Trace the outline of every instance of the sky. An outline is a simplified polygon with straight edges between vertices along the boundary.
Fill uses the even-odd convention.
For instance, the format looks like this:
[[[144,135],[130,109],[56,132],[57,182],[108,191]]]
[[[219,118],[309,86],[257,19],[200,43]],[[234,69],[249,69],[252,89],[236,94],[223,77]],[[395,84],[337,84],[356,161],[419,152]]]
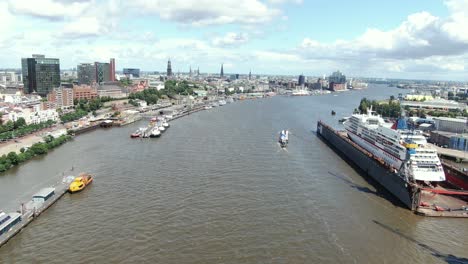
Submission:
[[[21,57],[29,57],[33,54],[44,54],[48,57],[60,59],[61,69],[75,68],[77,64],[98,61],[107,62],[111,57],[116,59],[116,68],[139,68],[145,71],[166,71],[167,59],[171,59],[173,72],[188,72],[190,68],[212,73],[218,73],[223,62],[225,73],[256,74],[273,74],[321,76],[340,69],[347,76],[468,81],[467,63],[468,53],[468,0],[398,0],[386,1],[352,0],[125,0],[0,0],[0,68],[21,68]]]

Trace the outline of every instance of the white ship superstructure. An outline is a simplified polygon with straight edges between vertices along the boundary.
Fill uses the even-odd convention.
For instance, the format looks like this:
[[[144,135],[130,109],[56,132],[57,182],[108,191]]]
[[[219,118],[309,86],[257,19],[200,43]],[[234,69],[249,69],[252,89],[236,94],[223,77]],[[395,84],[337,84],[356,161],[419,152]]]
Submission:
[[[424,181],[445,181],[445,175],[442,166],[435,149],[429,147],[421,131],[413,130],[401,130],[392,128],[393,123],[386,123],[381,116],[375,114],[371,110],[366,114],[355,114],[343,123],[346,129],[350,138],[356,143],[377,157],[382,159],[388,164],[398,170],[401,168],[405,161],[406,169],[407,175],[415,180]]]

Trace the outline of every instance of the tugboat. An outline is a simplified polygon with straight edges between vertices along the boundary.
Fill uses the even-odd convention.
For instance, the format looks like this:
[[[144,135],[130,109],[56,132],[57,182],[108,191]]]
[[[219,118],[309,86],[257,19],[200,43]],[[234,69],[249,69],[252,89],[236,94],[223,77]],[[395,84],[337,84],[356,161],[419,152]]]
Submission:
[[[281,147],[281,148],[285,148],[287,146],[288,142],[289,131],[287,130],[283,130],[280,132],[279,139],[279,143]]]
[[[73,181],[70,185],[68,190],[71,194],[72,193],[78,192],[82,190],[87,186],[92,183],[93,179],[93,177],[89,174],[81,174],[73,180]]]

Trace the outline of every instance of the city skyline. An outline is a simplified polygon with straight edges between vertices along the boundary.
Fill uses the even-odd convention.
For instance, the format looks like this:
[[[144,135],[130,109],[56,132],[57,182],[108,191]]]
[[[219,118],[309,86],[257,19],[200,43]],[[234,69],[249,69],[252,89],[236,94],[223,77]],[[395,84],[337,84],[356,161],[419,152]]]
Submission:
[[[468,38],[464,32],[468,25],[468,0],[424,0],[424,5],[399,1],[388,3],[375,3],[359,0],[351,3],[335,0],[324,3],[298,0],[240,1],[224,1],[218,4],[207,1],[135,1],[128,3],[110,0],[97,1],[91,0],[76,1],[42,0],[32,2],[0,0],[0,21],[4,26],[0,30],[1,68],[21,68],[21,58],[36,54],[47,54],[51,57],[60,59],[61,69],[75,68],[81,63],[116,59],[116,69],[120,71],[124,68],[138,68],[144,71],[164,71],[167,66],[167,58],[171,58],[173,72],[187,72],[190,66],[200,67],[206,72],[217,73],[222,62],[225,73],[258,74],[274,74],[318,76],[339,70],[351,76],[468,81],[466,62],[468,57]]]

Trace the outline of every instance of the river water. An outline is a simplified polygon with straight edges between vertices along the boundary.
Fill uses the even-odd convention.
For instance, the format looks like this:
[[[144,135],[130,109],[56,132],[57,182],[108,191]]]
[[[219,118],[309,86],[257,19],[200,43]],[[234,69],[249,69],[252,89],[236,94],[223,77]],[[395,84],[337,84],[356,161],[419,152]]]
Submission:
[[[364,178],[338,156],[313,133],[320,118],[336,125],[339,117],[350,114],[362,97],[381,99],[398,94],[402,90],[376,85],[364,90],[310,97],[279,97],[239,102],[197,113],[172,122],[168,131],[159,139],[133,140],[128,137],[137,127],[145,125],[145,121],[125,127],[89,132],[37,159],[29,162],[0,176],[0,208],[11,209],[40,188],[58,181],[63,175],[85,171],[95,174],[95,181],[84,192],[65,196],[0,249],[0,263],[325,263],[458,263],[450,261],[468,259],[468,225],[465,219],[423,218],[404,208],[379,187]],[[286,127],[292,133],[287,151],[280,149],[276,141],[278,132]],[[332,109],[338,113],[334,118],[330,114]]]

